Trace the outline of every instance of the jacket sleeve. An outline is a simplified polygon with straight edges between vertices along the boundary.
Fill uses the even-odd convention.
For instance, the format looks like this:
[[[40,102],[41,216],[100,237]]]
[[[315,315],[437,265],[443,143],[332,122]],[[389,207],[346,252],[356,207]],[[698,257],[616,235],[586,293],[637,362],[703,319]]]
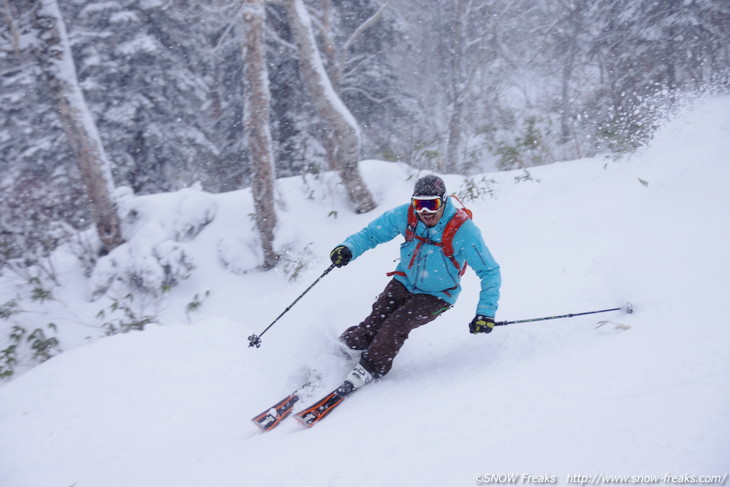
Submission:
[[[472,221],[466,221],[455,237],[459,239],[460,248],[467,262],[481,280],[481,291],[476,313],[494,318],[498,307],[498,301],[500,296],[501,278],[500,267],[485,244],[479,229]]]
[[[404,235],[406,230],[408,205],[406,204],[392,209],[386,212],[371,222],[364,228],[358,232],[346,238],[342,244],[348,247],[352,252],[354,260],[368,250],[373,248],[379,244],[387,242],[399,235]]]

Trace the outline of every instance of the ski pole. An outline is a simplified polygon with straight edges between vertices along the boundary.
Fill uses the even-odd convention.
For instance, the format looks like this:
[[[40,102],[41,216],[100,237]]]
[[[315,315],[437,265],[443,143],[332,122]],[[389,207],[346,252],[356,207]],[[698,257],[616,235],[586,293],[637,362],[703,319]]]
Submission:
[[[316,280],[293,301],[277,318],[258,335],[254,334],[248,337],[249,341],[249,347],[254,347],[259,348],[261,345],[261,337],[285,314],[309,291],[326,275],[336,266],[332,263]]]
[[[633,307],[631,303],[627,303],[623,307],[583,312],[537,318],[527,319],[512,321],[504,321],[496,322],[494,326],[503,326],[511,324],[533,322],[556,319],[569,318],[577,316],[623,310],[627,313],[633,313]]]

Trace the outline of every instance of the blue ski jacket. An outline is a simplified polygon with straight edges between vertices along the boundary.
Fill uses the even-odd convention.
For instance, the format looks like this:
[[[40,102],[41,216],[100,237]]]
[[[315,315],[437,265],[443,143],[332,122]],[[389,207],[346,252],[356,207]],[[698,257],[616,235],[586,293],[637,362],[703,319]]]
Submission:
[[[476,313],[494,318],[497,309],[501,282],[500,268],[484,242],[479,229],[470,218],[461,225],[453,238],[454,256],[460,267],[458,269],[450,259],[446,257],[440,246],[424,243],[417,238],[404,242],[400,248],[400,259],[393,276],[411,292],[431,294],[453,305],[461,292],[460,279],[460,271],[467,262],[481,280],[481,291]],[[352,251],[353,260],[379,244],[387,242],[399,235],[406,236],[409,204],[404,204],[386,212],[374,220],[360,231],[350,236],[342,243]],[[443,215],[436,226],[430,228],[418,220],[415,230],[415,236],[441,243],[446,225],[459,209],[447,197]]]

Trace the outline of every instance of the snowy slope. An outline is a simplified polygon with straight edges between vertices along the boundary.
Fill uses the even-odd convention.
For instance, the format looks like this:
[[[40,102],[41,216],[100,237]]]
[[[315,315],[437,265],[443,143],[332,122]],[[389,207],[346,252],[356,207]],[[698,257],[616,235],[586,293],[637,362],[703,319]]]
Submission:
[[[185,246],[198,268],[168,295],[158,317],[167,324],[83,344],[85,333],[67,326],[66,340],[79,345],[0,388],[0,487],[126,486],[470,486],[491,474],[531,474],[566,485],[569,475],[726,475],[730,470],[730,335],[725,310],[730,288],[730,226],[727,220],[730,141],[730,97],[705,99],[666,124],[648,148],[622,161],[583,160],[529,169],[530,180],[517,182],[523,171],[487,174],[495,196],[468,202],[490,248],[502,267],[504,284],[498,320],[517,319],[611,307],[632,301],[637,309],[633,315],[614,313],[498,328],[490,335],[471,336],[466,330],[476,303],[478,283],[470,272],[458,305],[437,321],[412,333],[389,376],[352,396],[323,423],[305,432],[292,420],[263,435],[248,420],[283,396],[315,366],[329,371],[328,386],[340,381],[348,366],[327,353],[329,340],[364,317],[394,264],[398,239],[329,274],[264,337],[262,349],[247,348],[247,335],[259,332],[326,268],[329,249],[375,216],[348,214],[343,193],[329,174],[316,181],[294,178],[279,181],[280,225],[277,246],[291,248],[291,255],[314,260],[301,279],[289,282],[283,272],[256,273],[256,242],[248,216],[251,206],[248,191],[213,196],[194,191],[140,198],[135,203],[148,218],[136,226],[137,250],[166,241],[181,213],[213,212],[213,221]],[[361,167],[380,204],[375,214],[407,199],[415,177],[407,166],[371,161]],[[69,308],[90,311],[88,284],[67,258],[57,257],[67,282],[62,294]],[[183,312],[191,295],[209,290],[211,294],[198,311]],[[457,190],[463,177],[446,175],[447,188]],[[228,258],[229,271],[221,266],[221,254]]]

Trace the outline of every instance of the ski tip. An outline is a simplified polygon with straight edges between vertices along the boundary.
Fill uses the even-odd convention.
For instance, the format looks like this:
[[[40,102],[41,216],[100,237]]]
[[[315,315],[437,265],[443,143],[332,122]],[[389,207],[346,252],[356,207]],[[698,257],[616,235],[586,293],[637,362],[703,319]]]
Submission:
[[[294,416],[294,419],[304,427],[306,428],[310,428],[316,423],[314,422],[309,422],[298,414]]]
[[[306,427],[307,426],[305,422],[296,414],[293,417],[294,420],[301,425]]]
[[[254,418],[250,421],[254,424],[263,432],[266,432],[273,428],[271,427],[273,426],[266,425],[262,423],[259,419],[260,418]]]
[[[627,301],[623,307],[623,311],[627,313],[628,314],[632,314],[634,311],[634,307],[632,303]]]
[[[269,431],[279,425],[291,412],[291,409],[280,414],[276,414],[271,412],[263,413],[260,415],[251,419],[251,421],[255,424],[264,432]]]
[[[258,427],[260,431],[264,432],[268,431],[268,429],[260,423],[255,419],[255,418],[250,421]]]
[[[268,416],[265,421],[258,420],[255,418],[251,420],[262,432],[267,432],[273,429],[280,424],[284,417],[279,417],[277,418]]]

